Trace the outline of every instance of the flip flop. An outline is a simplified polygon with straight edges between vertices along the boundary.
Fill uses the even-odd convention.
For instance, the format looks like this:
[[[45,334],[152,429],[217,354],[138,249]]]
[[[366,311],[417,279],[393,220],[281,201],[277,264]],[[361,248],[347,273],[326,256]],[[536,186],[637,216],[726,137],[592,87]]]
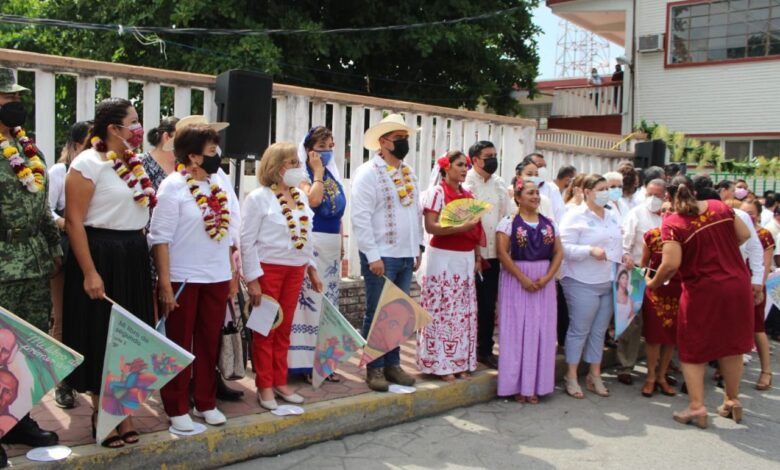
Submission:
[[[140,434],[136,431],[129,431],[121,435],[121,439],[127,444],[134,444],[139,442],[140,438]]]

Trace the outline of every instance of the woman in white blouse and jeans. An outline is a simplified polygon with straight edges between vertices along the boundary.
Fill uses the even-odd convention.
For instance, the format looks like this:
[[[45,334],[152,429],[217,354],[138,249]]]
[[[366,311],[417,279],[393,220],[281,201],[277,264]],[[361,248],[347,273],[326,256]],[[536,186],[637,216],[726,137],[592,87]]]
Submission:
[[[583,180],[584,204],[570,209],[561,222],[560,230],[564,253],[564,262],[561,274],[561,283],[566,299],[570,320],[565,343],[566,361],[569,367],[565,377],[567,394],[575,398],[584,398],[577,379],[577,369],[584,352],[584,360],[591,365],[586,381],[587,389],[603,397],[610,395],[601,378],[601,364],[605,334],[613,314],[612,282],[615,263],[622,260],[621,230],[617,218],[613,211],[605,208],[609,201],[606,181],[601,175],[591,174]]]
[[[238,215],[230,212],[232,195],[228,188],[223,188],[215,175],[219,169],[221,159],[217,152],[219,134],[206,124],[186,127],[177,131],[174,146],[176,161],[184,166],[183,171],[171,173],[160,185],[157,206],[152,215],[149,240],[153,248],[158,277],[160,311],[165,317],[167,337],[195,355],[194,363],[160,389],[163,405],[175,429],[186,432],[195,429],[189,414],[190,377],[193,382],[192,393],[195,406],[193,414],[204,419],[209,425],[222,425],[227,419],[216,407],[217,382],[214,372],[218,358],[221,326],[224,320],[231,280],[237,282],[233,277],[231,266],[231,225]],[[185,286],[177,301],[173,295],[186,280]]]
[[[242,209],[242,219],[240,239],[242,267],[252,304],[259,305],[264,294],[279,302],[283,319],[279,326],[271,330],[266,337],[254,331],[252,357],[260,406],[272,410],[278,407],[275,395],[290,403],[303,404],[303,398],[287,386],[287,360],[292,322],[303,283],[304,274],[308,274],[315,292],[322,293],[322,284],[317,273],[312,244],[310,240],[313,213],[308,204],[306,194],[296,187],[307,178],[295,144],[282,142],[271,145],[263,154],[257,175],[261,186],[247,196]]]

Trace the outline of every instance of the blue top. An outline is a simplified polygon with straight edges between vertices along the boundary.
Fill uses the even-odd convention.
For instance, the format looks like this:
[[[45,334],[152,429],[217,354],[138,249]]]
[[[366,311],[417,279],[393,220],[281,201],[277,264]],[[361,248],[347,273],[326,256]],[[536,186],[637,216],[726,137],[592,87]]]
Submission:
[[[314,213],[313,224],[313,232],[336,234],[340,233],[341,220],[344,214],[346,206],[346,197],[344,193],[343,188],[332,175],[326,167],[323,179],[324,189],[322,203],[317,207],[311,207]],[[310,180],[314,179],[312,170],[307,166],[307,170]]]

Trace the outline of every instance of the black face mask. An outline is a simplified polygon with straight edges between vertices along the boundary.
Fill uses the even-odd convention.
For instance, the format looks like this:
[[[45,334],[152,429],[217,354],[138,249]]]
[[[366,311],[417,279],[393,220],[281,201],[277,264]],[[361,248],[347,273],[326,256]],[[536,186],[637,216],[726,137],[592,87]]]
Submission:
[[[210,155],[204,155],[203,161],[200,166],[207,174],[211,175],[215,174],[219,170],[221,162],[221,156],[218,154],[208,156]]]
[[[403,160],[407,155],[409,151],[409,144],[408,139],[398,139],[400,140],[393,141],[394,149],[389,151],[392,155],[401,160]]]
[[[488,158],[483,160],[484,164],[482,168],[485,172],[491,175],[496,171],[498,167],[498,163],[497,158]]]
[[[0,107],[0,121],[9,128],[15,128],[24,124],[27,116],[26,110],[24,106],[21,102],[10,102]]]

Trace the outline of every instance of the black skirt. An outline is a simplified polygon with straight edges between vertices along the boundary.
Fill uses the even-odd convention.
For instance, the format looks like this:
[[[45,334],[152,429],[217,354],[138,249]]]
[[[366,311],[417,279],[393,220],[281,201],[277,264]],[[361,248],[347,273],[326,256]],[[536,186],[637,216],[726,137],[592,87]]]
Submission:
[[[103,281],[106,294],[141,320],[152,326],[154,316],[150,265],[146,238],[141,231],[118,231],[86,227],[90,253],[95,266]],[[66,379],[69,385],[81,392],[100,393],[107,334],[112,304],[106,300],[91,300],[84,290],[84,275],[71,249],[65,264],[65,280],[63,306],[63,342],[84,356],[84,362]]]

